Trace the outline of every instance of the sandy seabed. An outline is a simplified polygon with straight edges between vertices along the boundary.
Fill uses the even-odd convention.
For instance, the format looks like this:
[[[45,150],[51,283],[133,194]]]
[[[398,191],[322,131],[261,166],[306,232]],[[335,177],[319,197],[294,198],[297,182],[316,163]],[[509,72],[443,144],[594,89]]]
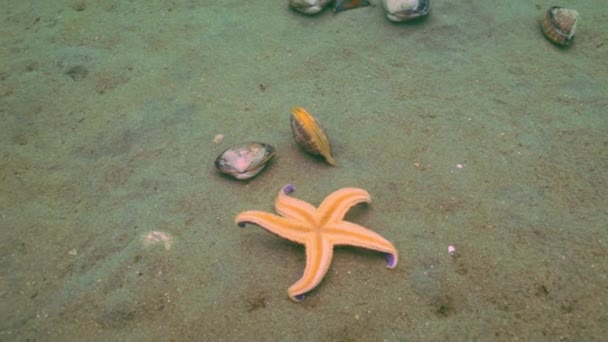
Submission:
[[[602,0],[559,2],[580,12],[581,18],[573,45],[565,49],[552,45],[540,34],[538,19],[551,2],[433,1],[430,17],[417,22],[397,25],[386,20],[378,0],[372,6],[334,14],[329,10],[311,18],[289,10],[286,1],[3,1],[1,14],[0,77],[0,224],[1,230],[0,341],[129,341],[447,341],[600,341],[608,331],[608,26]],[[355,248],[336,248],[332,265],[323,282],[301,304],[291,302],[286,289],[301,276],[305,261],[304,249],[251,226],[241,229],[233,223],[237,212],[251,209],[272,211],[275,193],[287,182],[296,185],[295,196],[317,205],[331,191],[348,186],[364,188],[372,195],[372,204],[354,207],[345,218],[380,233],[398,248],[401,261],[395,270],[385,269],[383,255]],[[274,145],[278,154],[263,172],[249,181],[237,181],[220,175],[212,168],[215,157],[229,145],[256,140]],[[299,104],[319,118],[331,138],[336,168],[304,153],[292,140],[288,112]]]

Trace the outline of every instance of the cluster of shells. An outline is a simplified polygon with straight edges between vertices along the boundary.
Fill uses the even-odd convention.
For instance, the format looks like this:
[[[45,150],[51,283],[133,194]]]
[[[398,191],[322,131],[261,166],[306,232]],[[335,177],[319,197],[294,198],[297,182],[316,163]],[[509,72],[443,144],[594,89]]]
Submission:
[[[426,16],[429,12],[430,6],[430,0],[382,0],[382,5],[389,20],[398,22],[403,21],[407,21]],[[333,3],[333,11],[337,13],[346,10],[361,7],[366,7],[371,5],[370,1],[366,0],[288,0],[290,7],[299,12],[304,13],[309,15],[318,13]]]
[[[269,144],[258,142],[248,142],[234,145],[229,147],[220,154],[216,159],[214,165],[219,172],[229,175],[240,180],[248,179],[253,177],[263,170],[268,163],[275,155],[275,148]],[[297,106],[292,109],[290,121],[294,140],[305,150],[311,154],[322,156],[330,165],[335,166],[336,164],[331,152],[330,141],[316,118],[309,113],[302,107]]]
[[[269,144],[258,142],[247,142],[231,146],[221,153],[215,161],[215,167],[220,172],[241,180],[251,178],[261,172],[275,154],[275,148]],[[328,164],[335,167],[336,163],[332,155],[329,140],[317,119],[303,108],[296,105],[292,110],[290,121],[294,139],[303,149],[312,154],[322,156]],[[576,10],[557,6],[552,6],[543,13],[540,22],[541,31],[549,41],[560,46],[567,46],[571,44],[575,34],[579,15]],[[381,0],[388,18],[392,21],[407,21],[426,16],[430,9],[430,0]],[[297,10],[309,14],[317,13],[332,1],[326,0],[289,0],[290,5]],[[335,10],[339,8],[342,10],[350,8],[346,1],[335,0]],[[369,5],[368,1],[358,2],[359,6]]]
[[[571,44],[575,34],[579,15],[576,10],[557,6],[552,6],[543,13],[540,22],[541,29],[546,38],[553,43],[560,46],[567,46]],[[430,0],[381,0],[382,6],[388,19],[394,22],[404,22],[426,17],[430,11]],[[334,12],[339,12],[348,9],[370,6],[370,2],[366,0],[288,0],[290,7],[299,12],[310,15],[319,13],[333,2]]]

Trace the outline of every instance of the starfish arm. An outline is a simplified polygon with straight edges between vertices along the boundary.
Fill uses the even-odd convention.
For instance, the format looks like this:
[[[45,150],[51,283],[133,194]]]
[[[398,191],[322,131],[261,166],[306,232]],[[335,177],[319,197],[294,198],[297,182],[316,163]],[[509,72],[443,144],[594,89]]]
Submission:
[[[342,188],[332,193],[323,200],[317,211],[318,222],[322,225],[331,222],[337,222],[341,221],[348,210],[353,206],[359,203],[365,202],[367,203],[371,202],[371,198],[368,192],[362,189],[356,188]]]
[[[297,221],[289,219],[266,212],[260,211],[245,211],[238,214],[234,222],[241,227],[248,223],[259,226],[272,233],[296,243],[305,244],[310,229],[306,226]]]
[[[285,185],[279,192],[275,201],[275,210],[281,215],[287,218],[292,218],[296,220],[312,223],[314,222],[314,216],[317,208],[306,202],[287,195],[295,190],[292,185]]]
[[[304,295],[313,289],[322,281],[330,266],[333,255],[333,245],[326,239],[325,239],[320,235],[316,235],[314,238],[309,240],[306,244],[306,266],[302,277],[288,289],[288,294],[291,299],[298,302],[304,299]]]
[[[396,267],[398,260],[398,253],[394,245],[377,233],[361,226],[347,221],[343,221],[323,227],[323,232],[333,245],[350,245],[378,251],[386,253],[388,262],[387,267],[392,269]]]

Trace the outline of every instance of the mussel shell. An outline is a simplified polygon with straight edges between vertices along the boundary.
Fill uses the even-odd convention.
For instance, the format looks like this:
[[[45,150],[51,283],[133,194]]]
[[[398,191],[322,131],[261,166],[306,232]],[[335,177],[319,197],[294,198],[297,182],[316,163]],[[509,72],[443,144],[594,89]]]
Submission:
[[[576,10],[554,6],[543,13],[540,24],[541,24],[541,30],[548,40],[560,46],[568,46],[573,39],[576,30],[577,22],[579,15]]]
[[[309,113],[302,107],[297,106],[292,109],[291,121],[291,125],[293,136],[296,142],[308,152],[314,155],[320,155],[324,157],[328,164],[335,166],[336,164],[331,152],[331,149],[329,140],[316,118]]]
[[[318,13],[323,10],[323,8],[332,0],[289,0],[289,5],[296,10],[303,13],[308,14],[314,14]]]
[[[430,10],[430,0],[381,0],[388,19],[395,22],[409,21],[426,16]]]
[[[257,142],[249,142],[234,145],[229,147],[218,156],[215,161],[215,167],[219,172],[233,176],[234,178],[242,180],[251,178],[258,174],[266,165],[271,158],[275,155],[275,148],[268,144]]]

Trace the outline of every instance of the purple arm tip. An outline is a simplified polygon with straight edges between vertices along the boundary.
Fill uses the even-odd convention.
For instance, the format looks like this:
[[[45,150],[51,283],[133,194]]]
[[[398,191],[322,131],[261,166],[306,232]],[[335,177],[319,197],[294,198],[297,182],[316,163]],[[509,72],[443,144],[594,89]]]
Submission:
[[[241,228],[244,228],[246,226],[247,222],[238,222],[238,226]]]
[[[392,254],[386,254],[387,266],[387,267],[391,268],[395,267],[395,260],[396,260],[394,255]]]
[[[295,186],[292,184],[288,184],[283,187],[283,193],[287,195],[295,191]]]

